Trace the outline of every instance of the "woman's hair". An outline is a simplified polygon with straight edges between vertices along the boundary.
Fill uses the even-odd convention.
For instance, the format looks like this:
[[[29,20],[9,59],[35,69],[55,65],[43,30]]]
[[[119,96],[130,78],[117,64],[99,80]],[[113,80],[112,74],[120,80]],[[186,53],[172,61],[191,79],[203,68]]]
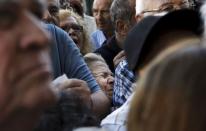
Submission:
[[[69,9],[65,9],[67,10],[60,10],[59,17],[60,19],[60,23],[61,22],[65,20],[69,17],[74,17],[77,21],[78,24],[82,26],[83,26],[83,41],[84,41],[82,49],[80,49],[80,52],[84,55],[87,53],[92,52],[92,47],[91,43],[89,39],[87,28],[85,25],[85,24],[82,17],[81,17],[77,14],[71,10]]]
[[[133,99],[129,114],[128,121],[128,131],[205,131],[206,129],[205,122],[206,124],[206,106],[205,102],[206,98],[206,78],[204,73],[206,72],[206,48],[198,46],[193,46],[178,50],[164,57],[161,56],[154,61],[147,70],[145,75],[141,79],[140,77],[139,85],[137,88],[136,93]]]

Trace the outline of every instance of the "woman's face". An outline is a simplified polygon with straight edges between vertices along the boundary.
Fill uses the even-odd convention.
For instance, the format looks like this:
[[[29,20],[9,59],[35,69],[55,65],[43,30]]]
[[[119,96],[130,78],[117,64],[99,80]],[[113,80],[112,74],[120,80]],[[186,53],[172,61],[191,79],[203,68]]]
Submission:
[[[72,39],[80,50],[83,48],[83,26],[79,25],[77,21],[74,17],[70,16],[71,17],[67,17],[67,19],[63,21],[60,22],[60,26],[63,30],[67,32],[68,34]]]
[[[114,79],[113,74],[110,70],[106,64],[100,61],[93,63],[92,70],[92,72],[94,76],[101,88],[105,93],[108,97],[110,99],[112,99],[113,89]]]

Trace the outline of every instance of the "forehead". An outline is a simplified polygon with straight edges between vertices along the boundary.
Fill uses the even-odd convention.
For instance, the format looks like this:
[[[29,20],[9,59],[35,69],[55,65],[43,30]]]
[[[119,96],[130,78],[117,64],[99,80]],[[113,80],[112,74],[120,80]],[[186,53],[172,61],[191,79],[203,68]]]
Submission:
[[[62,21],[62,23],[67,24],[71,23],[78,24],[77,20],[72,16],[68,16],[65,20],[66,21]]]
[[[96,61],[98,62],[94,62],[92,65],[93,70],[92,68],[93,72],[98,73],[106,72],[110,73],[111,72],[108,67],[107,64],[100,61]]]
[[[102,8],[109,9],[111,5],[111,0],[94,0],[93,7],[93,8],[98,9]]]

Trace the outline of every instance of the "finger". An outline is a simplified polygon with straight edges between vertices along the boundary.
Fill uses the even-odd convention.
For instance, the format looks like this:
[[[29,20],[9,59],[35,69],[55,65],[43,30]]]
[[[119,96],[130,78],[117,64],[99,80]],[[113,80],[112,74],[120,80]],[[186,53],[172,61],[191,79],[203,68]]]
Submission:
[[[116,55],[115,58],[118,59],[126,55],[125,54],[125,53],[126,52],[122,51]]]
[[[126,59],[126,57],[124,56],[119,59],[114,60],[113,62],[115,67],[119,65],[118,64],[122,61]]]
[[[119,59],[119,63],[127,58],[124,56]]]

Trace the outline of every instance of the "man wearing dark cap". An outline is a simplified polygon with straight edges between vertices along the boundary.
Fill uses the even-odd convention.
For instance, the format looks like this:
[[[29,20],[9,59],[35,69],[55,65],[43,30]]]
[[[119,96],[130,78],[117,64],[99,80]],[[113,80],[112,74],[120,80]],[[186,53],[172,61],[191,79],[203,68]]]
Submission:
[[[163,17],[154,17],[156,16],[147,17],[146,20],[140,21],[138,25],[135,26],[131,32],[129,32],[128,36],[125,42],[125,53],[129,64],[129,68],[132,70],[140,70],[145,68],[145,66],[149,64],[151,60],[155,58],[159,53],[170,46],[179,44],[190,43],[195,43],[196,41],[200,41],[200,37],[202,32],[202,21],[201,21],[197,12],[190,10],[182,10],[180,11],[175,11]],[[176,21],[173,20],[176,19]],[[141,32],[141,34],[138,33]]]
[[[125,50],[126,56],[130,69],[132,70],[141,77],[145,69],[153,59],[165,49],[174,47],[179,48],[183,48],[192,44],[196,44],[196,43],[200,42],[202,31],[201,29],[202,25],[201,19],[198,13],[194,11],[190,10],[180,10],[169,13],[164,16],[149,16],[141,21],[139,24],[134,27],[128,35],[125,41]],[[130,102],[133,95],[131,95],[125,103],[118,109],[108,116],[102,121],[101,125],[105,128],[112,131],[119,129],[122,131],[126,131],[127,116],[128,110],[130,106]],[[176,21],[173,20],[176,19]]]
[[[192,6],[194,4],[190,4],[187,0],[164,0],[166,1],[160,0],[136,0],[136,21],[137,23],[141,21],[144,18],[148,16],[160,16],[164,15],[168,12],[173,11],[171,10],[176,10],[184,8],[188,8]],[[135,81],[135,77],[133,71],[129,70],[127,60],[122,60],[116,68],[115,73],[114,93],[113,94],[113,102],[114,106],[118,108],[119,107],[123,104],[132,93],[134,89],[133,89],[131,85]]]

